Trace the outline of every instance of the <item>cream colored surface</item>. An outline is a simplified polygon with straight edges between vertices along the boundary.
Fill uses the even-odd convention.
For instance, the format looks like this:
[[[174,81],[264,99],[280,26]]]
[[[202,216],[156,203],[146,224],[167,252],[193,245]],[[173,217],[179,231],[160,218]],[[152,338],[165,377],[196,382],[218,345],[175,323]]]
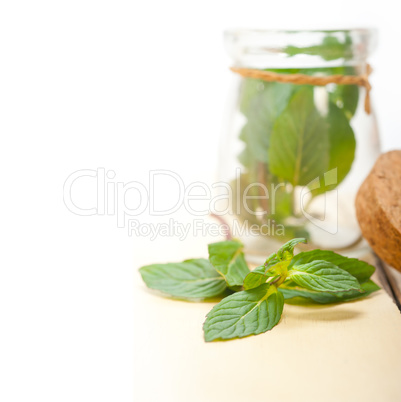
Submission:
[[[191,303],[162,298],[145,289],[138,273],[135,279],[136,331],[135,340],[135,394],[139,401],[204,402],[237,401],[268,402],[285,401],[370,401],[397,402],[401,400],[401,316],[393,302],[383,290],[363,300],[338,305],[310,307],[306,306],[285,305],[281,322],[271,332],[238,340],[205,344],[203,340],[202,324],[206,314],[212,307],[214,303]]]

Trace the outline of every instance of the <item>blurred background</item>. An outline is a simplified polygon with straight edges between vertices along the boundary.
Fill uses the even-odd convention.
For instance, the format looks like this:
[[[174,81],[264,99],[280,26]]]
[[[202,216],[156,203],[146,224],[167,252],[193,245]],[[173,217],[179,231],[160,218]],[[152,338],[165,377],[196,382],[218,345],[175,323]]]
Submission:
[[[165,261],[206,255],[207,238],[187,238],[184,242],[173,236],[153,243],[148,237],[136,238],[117,226],[114,216],[75,216],[63,204],[63,183],[76,170],[102,168],[115,171],[117,181],[148,183],[148,170],[167,169],[179,173],[185,182],[215,180],[219,144],[232,74],[229,70],[230,61],[223,48],[223,31],[230,28],[327,29],[375,27],[379,33],[377,49],[370,59],[374,72],[371,77],[373,105],[377,115],[383,151],[401,147],[401,115],[399,111],[400,82],[395,73],[401,62],[399,13],[393,1],[370,2],[360,1],[208,1],[197,3],[185,1],[17,1],[4,1],[0,7],[0,63],[1,135],[0,159],[2,176],[1,184],[0,323],[0,399],[7,401],[27,401],[38,395],[42,401],[132,401],[134,396],[133,377],[140,378],[140,369],[135,361],[134,340],[142,306],[136,306],[133,288],[138,266],[155,261]],[[75,197],[84,205],[93,205],[93,182],[76,189]],[[161,203],[168,200],[174,190],[166,187],[158,197]],[[145,222],[158,219],[145,214],[140,219]]]

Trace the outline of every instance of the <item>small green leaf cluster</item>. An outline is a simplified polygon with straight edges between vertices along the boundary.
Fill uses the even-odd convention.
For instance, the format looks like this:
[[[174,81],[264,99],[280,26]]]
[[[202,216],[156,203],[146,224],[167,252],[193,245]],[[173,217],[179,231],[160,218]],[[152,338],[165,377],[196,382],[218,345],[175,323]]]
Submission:
[[[305,238],[296,238],[284,244],[279,250],[268,257],[264,264],[251,271],[246,263],[243,250],[244,246],[239,240],[230,240],[209,244],[209,259],[193,259],[178,263],[148,265],[139,269],[146,286],[175,298],[193,301],[226,296],[208,313],[203,327],[205,341],[223,340],[255,335],[272,329],[280,320],[285,300],[302,298],[317,303],[331,303],[348,301],[368,295],[380,288],[370,278],[376,269],[366,262],[353,258],[349,258],[333,252],[318,249],[302,252],[294,256],[294,248],[300,243],[306,243]]]

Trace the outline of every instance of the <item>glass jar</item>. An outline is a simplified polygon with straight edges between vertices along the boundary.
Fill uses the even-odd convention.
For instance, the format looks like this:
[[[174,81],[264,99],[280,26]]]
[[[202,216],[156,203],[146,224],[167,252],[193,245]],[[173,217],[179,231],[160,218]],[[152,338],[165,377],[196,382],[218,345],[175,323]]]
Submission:
[[[249,255],[265,255],[269,249],[275,250],[278,244],[295,237],[307,237],[309,247],[330,249],[349,254],[364,247],[355,214],[354,203],[357,190],[369,172],[380,152],[380,148],[376,121],[373,111],[368,114],[364,108],[366,92],[363,86],[330,84],[319,86],[303,83],[271,82],[258,78],[245,78],[238,74],[233,74],[234,85],[230,98],[230,112],[221,148],[220,179],[230,184],[231,190],[229,219],[233,236],[238,237],[245,243]],[[337,75],[356,76],[366,74],[369,68],[366,60],[376,45],[376,34],[375,30],[357,29],[333,31],[298,31],[232,30],[225,33],[225,45],[235,67],[269,71],[285,75],[299,74],[316,77]]]

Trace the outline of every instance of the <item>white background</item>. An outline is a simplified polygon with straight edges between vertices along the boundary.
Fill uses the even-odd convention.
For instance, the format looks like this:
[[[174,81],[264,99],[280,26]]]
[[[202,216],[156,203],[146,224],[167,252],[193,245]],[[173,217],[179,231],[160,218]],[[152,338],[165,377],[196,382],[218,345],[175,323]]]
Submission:
[[[378,27],[379,47],[371,60],[374,70],[372,95],[377,112],[384,150],[401,147],[400,82],[397,69],[401,63],[399,10],[395,1],[368,2],[364,1],[201,1],[15,1],[2,1],[0,11],[1,186],[0,209],[0,401],[129,401],[142,399],[134,391],[134,372],[140,382],[140,362],[135,361],[133,345],[136,325],[135,310],[146,306],[133,306],[133,283],[138,266],[155,261],[205,255],[206,239],[180,241],[175,237],[153,243],[147,238],[129,237],[124,229],[117,229],[114,217],[80,217],[69,212],[63,204],[63,182],[75,170],[103,168],[115,170],[119,181],[146,181],[149,169],[169,169],[179,172],[187,180],[201,180],[214,176],[217,159],[217,148],[230,78],[229,61],[224,52],[222,36],[223,29],[235,27],[270,28],[323,28]],[[85,196],[87,188],[78,188],[76,196],[89,203]]]

